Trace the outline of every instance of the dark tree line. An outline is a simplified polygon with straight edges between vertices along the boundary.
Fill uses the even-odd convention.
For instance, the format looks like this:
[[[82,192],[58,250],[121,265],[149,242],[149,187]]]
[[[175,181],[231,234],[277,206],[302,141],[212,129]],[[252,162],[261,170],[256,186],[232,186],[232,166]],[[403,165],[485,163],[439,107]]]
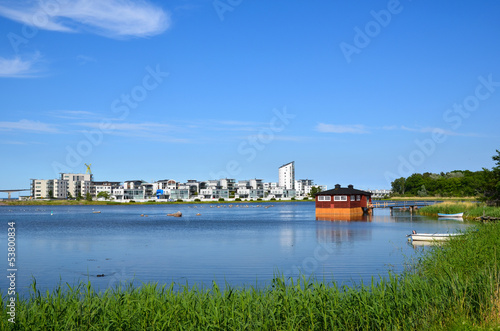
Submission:
[[[451,197],[476,196],[492,204],[500,204],[500,151],[496,150],[497,154],[491,158],[497,163],[491,170],[484,168],[480,171],[473,172],[468,170],[457,170],[450,172],[437,174],[433,173],[414,174],[406,178],[402,177],[395,180],[391,183],[393,195],[403,196],[432,196]]]

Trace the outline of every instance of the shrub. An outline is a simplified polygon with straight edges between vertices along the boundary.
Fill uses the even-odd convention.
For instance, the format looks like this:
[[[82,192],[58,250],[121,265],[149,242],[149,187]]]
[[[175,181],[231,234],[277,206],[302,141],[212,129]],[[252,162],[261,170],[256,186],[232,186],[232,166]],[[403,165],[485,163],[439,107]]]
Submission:
[[[196,202],[201,202],[201,200],[197,198],[193,200]]]
[[[220,202],[225,201],[224,198],[219,198],[218,201]]]
[[[236,198],[235,201],[243,201],[239,198]]]
[[[183,202],[183,200],[181,199],[177,199],[176,202]]]

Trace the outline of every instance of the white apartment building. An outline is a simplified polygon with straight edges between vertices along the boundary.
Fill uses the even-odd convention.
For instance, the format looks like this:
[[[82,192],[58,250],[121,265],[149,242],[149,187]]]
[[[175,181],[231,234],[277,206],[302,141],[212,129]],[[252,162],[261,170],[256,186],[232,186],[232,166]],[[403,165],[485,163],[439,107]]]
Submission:
[[[383,198],[392,194],[392,190],[383,189],[379,189],[377,190],[365,190],[368,192],[372,193],[372,198],[376,198],[378,199]]]
[[[102,192],[107,192],[110,197],[113,193],[114,188],[115,189],[119,189],[120,187],[120,182],[92,182],[92,195],[97,197],[98,194]]]
[[[226,190],[233,191],[236,189],[236,181],[235,179],[231,179],[225,178],[219,180],[219,184],[221,188]]]
[[[71,196],[75,198],[79,196],[85,197],[87,193],[91,193],[92,184],[93,176],[92,174],[81,174],[65,173],[61,173],[61,180],[67,181],[67,191]]]
[[[276,182],[267,182],[263,183],[263,186],[264,190],[269,191],[272,189],[276,188],[278,187],[278,183]]]
[[[33,179],[31,186],[31,194],[34,199],[52,198],[61,199],[67,199],[67,191],[68,181],[64,180],[53,179],[51,180]]]
[[[295,172],[294,161],[284,165],[279,168],[279,186],[288,190],[292,190],[295,189]]]

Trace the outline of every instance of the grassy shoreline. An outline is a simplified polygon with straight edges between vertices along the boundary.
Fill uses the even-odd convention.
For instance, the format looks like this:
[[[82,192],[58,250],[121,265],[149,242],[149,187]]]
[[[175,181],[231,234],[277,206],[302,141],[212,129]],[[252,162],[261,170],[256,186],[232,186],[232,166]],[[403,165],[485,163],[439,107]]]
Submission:
[[[437,204],[420,208],[417,213],[428,216],[438,216],[438,213],[452,214],[457,213],[464,213],[464,218],[469,219],[473,219],[484,216],[496,218],[500,217],[500,207],[495,207],[487,206],[481,203],[463,202],[445,202]]]
[[[424,197],[417,196],[413,197],[393,197],[381,200],[387,200],[406,201],[478,201],[479,197],[442,197],[432,196]]]
[[[484,329],[499,325],[499,304],[500,254],[495,253],[500,244],[500,224],[480,224],[460,238],[454,238],[448,243],[429,250],[400,276],[392,274],[383,280],[353,287],[340,287],[333,283],[324,283],[302,277],[294,282],[277,276],[269,287],[262,289],[251,288],[237,289],[228,287],[220,288],[214,283],[212,287],[203,289],[185,286],[178,290],[174,290],[174,285],[145,284],[138,288],[127,286],[96,293],[90,284],[81,284],[75,287],[62,286],[50,293],[40,293],[33,284],[31,298],[16,301],[16,325],[7,321],[6,309],[7,297],[2,297],[0,326],[1,330],[44,329],[58,330],[79,329],[146,330],[181,329],[226,330],[242,329],[255,330],[300,330],[304,329],[319,330],[389,330]]]

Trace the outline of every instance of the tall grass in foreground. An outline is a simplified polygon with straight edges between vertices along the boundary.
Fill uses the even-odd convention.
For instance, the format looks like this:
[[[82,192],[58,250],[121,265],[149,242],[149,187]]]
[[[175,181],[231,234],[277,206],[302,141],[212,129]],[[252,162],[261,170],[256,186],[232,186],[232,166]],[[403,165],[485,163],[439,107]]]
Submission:
[[[419,213],[423,215],[435,216],[439,213],[451,214],[464,212],[465,217],[473,218],[485,215],[495,217],[500,217],[500,207],[495,207],[487,206],[481,203],[465,202],[444,202],[420,208]]]
[[[30,298],[18,302],[15,326],[7,321],[5,310],[6,298],[2,298],[0,326],[2,330],[177,330],[185,329],[208,330],[419,330],[466,329],[496,325],[498,321],[499,266],[496,247],[500,247],[500,226],[496,224],[478,226],[478,231],[471,231],[461,238],[453,238],[448,244],[431,249],[411,268],[401,275],[391,275],[377,283],[361,284],[354,288],[340,287],[334,283],[323,283],[304,278],[294,281],[277,276],[269,287],[261,289],[254,288],[236,289],[227,286],[221,290],[215,283],[208,289],[184,286],[179,290],[175,284],[167,285],[147,284],[137,288],[126,286],[108,290],[103,293],[96,293],[90,284],[81,284],[75,287],[60,287],[50,293],[39,293],[34,282]]]

